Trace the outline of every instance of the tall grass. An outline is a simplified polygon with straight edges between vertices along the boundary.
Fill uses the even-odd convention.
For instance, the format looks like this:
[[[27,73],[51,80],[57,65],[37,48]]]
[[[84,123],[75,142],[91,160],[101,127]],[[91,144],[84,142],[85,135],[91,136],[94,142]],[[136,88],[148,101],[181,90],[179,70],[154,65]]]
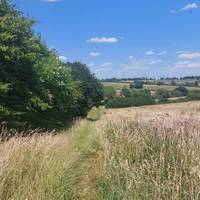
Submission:
[[[78,128],[74,128],[67,133],[56,135],[49,134],[48,136],[37,136],[13,138],[6,142],[0,144],[0,200],[23,200],[27,199],[30,200],[53,200],[84,199],[88,192],[85,187],[87,173],[91,163],[99,149],[99,140],[95,133],[94,128],[92,123],[84,121],[80,123]]]
[[[171,122],[166,120],[154,121],[150,123],[145,123],[141,121],[127,120],[128,119],[115,123],[111,123],[106,130],[105,155],[104,169],[103,169],[99,183],[99,192],[102,198],[107,200],[120,199],[128,200],[137,199],[167,199],[194,200],[200,199],[200,125],[199,121],[187,120],[179,120],[177,119]]]
[[[145,115],[136,117],[138,118],[118,117],[115,110],[112,115],[106,115],[98,121],[93,122],[86,120],[80,122],[70,130],[61,134],[38,135],[36,134],[30,137],[14,137],[9,140],[0,144],[0,199],[3,200],[47,200],[74,200],[79,199],[94,200],[166,200],[170,199],[175,200],[196,200],[200,199],[200,122],[196,116],[200,113],[196,106],[199,104],[194,104],[194,107],[190,107],[191,113],[186,109],[184,104],[179,116],[176,109],[173,117],[169,114],[157,114],[159,117],[155,120],[146,115],[151,112],[155,114],[155,110],[147,110],[139,109]],[[108,122],[114,115],[113,122]],[[178,104],[173,107],[178,109]],[[162,107],[158,106],[157,109]]]

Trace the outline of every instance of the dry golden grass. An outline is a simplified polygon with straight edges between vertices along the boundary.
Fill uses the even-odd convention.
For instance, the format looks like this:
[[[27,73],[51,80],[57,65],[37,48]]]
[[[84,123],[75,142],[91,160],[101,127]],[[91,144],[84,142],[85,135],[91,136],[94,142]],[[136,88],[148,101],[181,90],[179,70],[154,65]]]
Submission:
[[[104,134],[104,167],[101,172],[99,190],[102,199],[148,199],[172,199],[176,200],[189,199],[200,199],[200,102],[188,102],[188,103],[147,106],[138,108],[116,109],[107,110],[104,117],[105,121],[110,121],[108,124]]]
[[[78,122],[72,129],[57,135],[50,134],[41,136],[37,135],[30,137],[23,138],[19,137],[13,138],[6,142],[0,144],[0,199],[5,200],[41,200],[45,199],[52,200],[78,199],[97,200],[113,200],[152,199],[195,200],[200,199],[200,102],[189,102],[185,103],[157,105],[132,108],[101,110],[102,114],[100,120],[94,122],[83,120]]]
[[[84,120],[77,123],[71,130],[55,135],[47,132],[46,135],[40,136],[36,134],[30,137],[19,137],[13,138],[6,142],[0,144],[0,200],[24,200],[26,199],[31,200],[42,200],[46,199],[50,200],[57,199],[83,199],[87,192],[84,186],[86,181],[85,176],[85,172],[90,165],[90,160],[98,149],[98,138],[94,135],[93,126],[90,122]],[[97,144],[93,146],[90,144]]]

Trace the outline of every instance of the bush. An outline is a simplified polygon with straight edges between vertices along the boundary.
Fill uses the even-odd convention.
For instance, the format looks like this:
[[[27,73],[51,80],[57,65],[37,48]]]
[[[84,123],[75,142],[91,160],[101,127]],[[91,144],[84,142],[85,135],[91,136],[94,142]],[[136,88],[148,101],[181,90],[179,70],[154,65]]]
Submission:
[[[162,81],[158,81],[157,84],[159,86],[164,85],[166,84]]]
[[[187,88],[186,88],[182,86],[178,87],[172,92],[172,94],[174,97],[187,96],[188,92]]]
[[[131,97],[132,95],[132,94],[131,90],[125,87],[124,86],[121,92],[121,96],[127,97]]]
[[[144,84],[142,81],[135,81],[135,88],[138,89],[142,89]]]
[[[135,93],[136,94],[132,97],[124,98],[118,98],[108,101],[107,105],[106,103],[106,108],[122,108],[134,106],[138,106],[149,105],[155,104],[155,102],[152,96],[146,93],[147,94],[139,95]]]
[[[104,98],[105,100],[112,99],[116,96],[117,92],[115,88],[111,86],[107,86],[109,87],[105,87],[103,88]]]
[[[171,95],[169,91],[164,89],[160,89],[156,91],[156,97],[159,99],[165,99],[170,98]]]
[[[143,81],[136,81],[133,83],[131,83],[130,88],[141,89],[142,89],[144,84]]]
[[[200,91],[190,91],[187,96],[188,99],[191,100],[200,100]]]

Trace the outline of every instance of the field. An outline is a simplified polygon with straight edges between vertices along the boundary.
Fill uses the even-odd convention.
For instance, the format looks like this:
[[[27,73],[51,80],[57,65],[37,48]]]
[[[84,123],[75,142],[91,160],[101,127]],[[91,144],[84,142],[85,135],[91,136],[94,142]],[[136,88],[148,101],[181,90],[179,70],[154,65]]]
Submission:
[[[151,91],[155,91],[159,89],[165,89],[171,91],[178,87],[179,86],[165,85],[160,85],[162,86],[154,85],[144,85],[144,88]],[[117,83],[107,82],[103,82],[103,85],[106,87],[111,86],[118,90],[120,90],[124,87],[129,87],[129,83],[119,83],[121,82]],[[200,87],[186,87],[189,91],[194,90],[200,90]]]
[[[122,199],[126,200],[139,199],[188,199],[200,199],[200,102],[188,102],[186,103],[147,106],[136,108],[135,107],[124,109],[95,109],[89,113],[88,119],[78,120],[71,129],[58,134],[52,133],[47,133],[23,138],[19,137],[13,138],[6,142],[0,143],[0,199],[30,200],[55,199],[95,199],[104,200]]]

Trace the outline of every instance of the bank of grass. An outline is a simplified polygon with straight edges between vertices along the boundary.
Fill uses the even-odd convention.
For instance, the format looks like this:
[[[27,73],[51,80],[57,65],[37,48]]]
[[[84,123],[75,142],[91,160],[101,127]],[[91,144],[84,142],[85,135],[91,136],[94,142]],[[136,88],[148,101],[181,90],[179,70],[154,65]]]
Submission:
[[[143,199],[157,199],[196,200],[200,199],[200,130],[199,121],[179,121],[178,119],[168,124],[161,123],[161,121],[152,123],[144,123],[141,121],[126,119],[110,124],[105,133],[105,161],[104,166],[99,183],[99,192],[101,195],[101,199],[111,200],[116,199],[122,200]]]
[[[84,199],[88,194],[93,195],[89,193],[87,183],[89,179],[89,169],[91,168],[91,164],[98,154],[100,147],[100,143],[98,135],[96,134],[94,124],[91,122],[84,120],[68,132],[56,135],[49,133],[44,136],[38,136],[36,133],[33,137],[17,138],[13,138],[6,142],[0,144],[0,199],[5,200],[26,200],[24,199],[33,200],[45,200],[43,199],[53,200]]]
[[[100,119],[101,115],[102,108],[99,108],[95,107],[91,109],[87,116],[87,120],[92,121],[96,121]]]

